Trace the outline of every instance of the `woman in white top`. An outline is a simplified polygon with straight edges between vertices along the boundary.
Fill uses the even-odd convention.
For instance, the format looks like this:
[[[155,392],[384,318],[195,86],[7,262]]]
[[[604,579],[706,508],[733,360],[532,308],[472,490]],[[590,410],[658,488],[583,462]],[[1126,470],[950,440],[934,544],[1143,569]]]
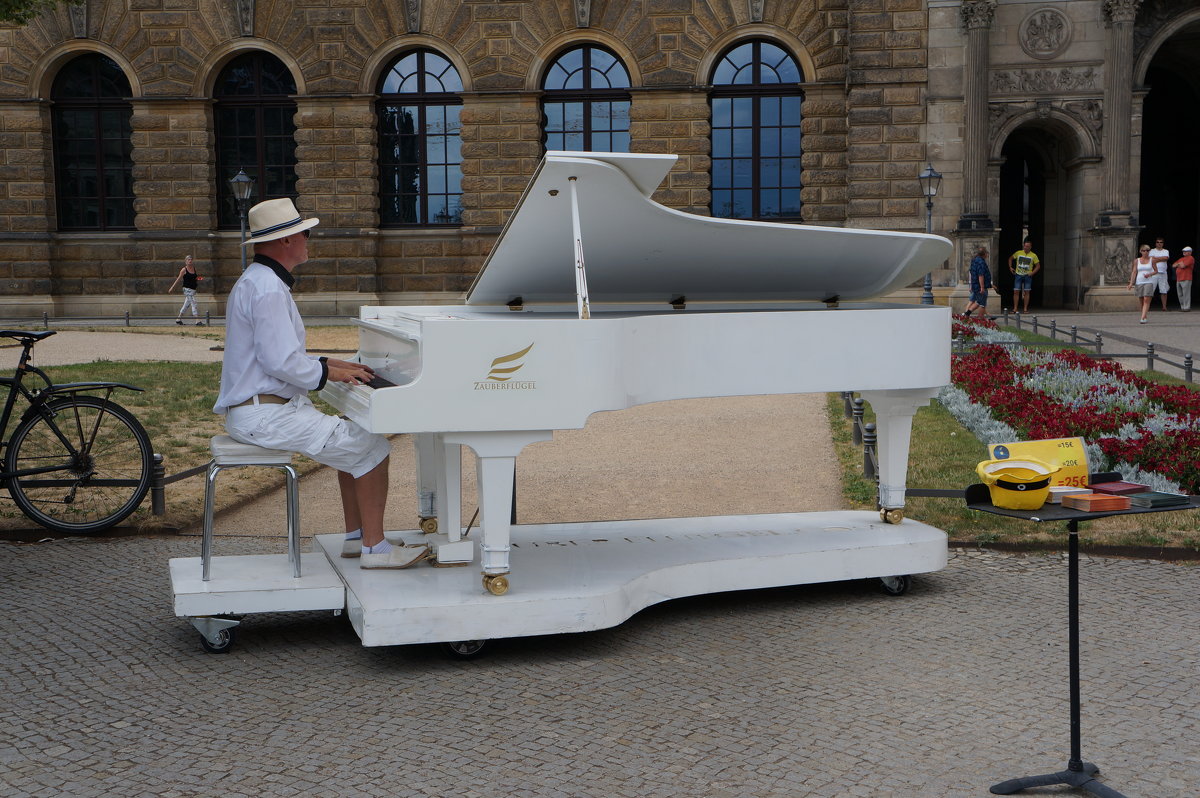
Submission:
[[[1142,244],[1140,248],[1140,256],[1133,262],[1128,289],[1132,290],[1136,289],[1136,295],[1141,299],[1141,312],[1140,323],[1147,324],[1147,315],[1150,304],[1155,292],[1156,283],[1155,266],[1150,257],[1150,246]]]

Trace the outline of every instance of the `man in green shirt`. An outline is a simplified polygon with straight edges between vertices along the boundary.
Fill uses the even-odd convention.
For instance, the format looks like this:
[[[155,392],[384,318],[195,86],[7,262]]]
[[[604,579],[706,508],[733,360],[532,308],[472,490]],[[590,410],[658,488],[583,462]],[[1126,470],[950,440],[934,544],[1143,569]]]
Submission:
[[[1008,258],[1008,268],[1014,276],[1013,303],[1013,311],[1019,311],[1018,298],[1023,297],[1024,313],[1028,313],[1032,286],[1032,277],[1037,274],[1041,267],[1039,258],[1031,249],[1032,245],[1030,241],[1025,240],[1022,248]]]

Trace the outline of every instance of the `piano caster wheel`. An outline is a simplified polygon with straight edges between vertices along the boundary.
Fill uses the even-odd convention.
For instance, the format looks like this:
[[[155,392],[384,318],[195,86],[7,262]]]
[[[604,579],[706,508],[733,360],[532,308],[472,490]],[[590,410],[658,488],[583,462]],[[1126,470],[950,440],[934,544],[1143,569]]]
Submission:
[[[900,576],[882,577],[880,579],[884,592],[892,596],[899,596],[903,595],[909,590],[912,580],[911,576],[907,575]]]
[[[468,640],[464,641],[445,642],[441,644],[444,652],[453,658],[466,660],[474,658],[481,655],[487,644],[488,640]]]
[[[509,590],[509,583],[505,575],[489,575],[485,574],[483,577],[483,585],[486,590],[494,595],[499,596],[504,595]]]
[[[422,532],[426,534],[435,534],[438,530],[438,521],[436,517],[428,517],[426,518],[422,518],[419,525]]]
[[[880,516],[882,522],[890,524],[900,524],[904,518],[904,513],[903,509],[897,508],[891,509],[880,509]]]

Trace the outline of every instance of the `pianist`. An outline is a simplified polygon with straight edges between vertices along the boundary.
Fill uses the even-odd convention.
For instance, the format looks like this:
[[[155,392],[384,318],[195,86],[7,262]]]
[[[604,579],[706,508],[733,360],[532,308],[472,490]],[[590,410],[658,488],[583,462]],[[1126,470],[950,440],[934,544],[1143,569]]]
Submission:
[[[428,557],[428,546],[393,546],[383,539],[383,519],[387,496],[390,444],[384,436],[370,433],[354,423],[316,410],[307,396],[308,391],[319,389],[328,381],[362,384],[373,378],[372,370],[364,365],[331,358],[313,358],[306,353],[304,326],[290,291],[295,267],[307,261],[309,232],[319,219],[302,219],[289,198],[264,201],[250,209],[248,218],[251,237],[244,244],[254,246],[254,260],[235,284],[226,303],[226,337],[220,389],[214,412],[225,415],[227,433],[238,441],[264,447],[298,452],[337,470],[346,530],[342,557],[360,557],[361,568],[405,568]]]

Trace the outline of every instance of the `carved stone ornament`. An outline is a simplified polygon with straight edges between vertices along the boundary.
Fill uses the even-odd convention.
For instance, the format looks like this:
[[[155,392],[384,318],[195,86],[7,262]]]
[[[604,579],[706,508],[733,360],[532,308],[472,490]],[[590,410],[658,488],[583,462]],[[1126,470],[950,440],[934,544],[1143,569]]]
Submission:
[[[241,35],[248,37],[255,35],[254,34],[255,0],[235,0],[235,3]]]
[[[404,13],[406,28],[408,33],[420,33],[421,7],[420,0],[404,0]]]
[[[963,0],[960,12],[963,27],[968,29],[981,27],[986,28],[990,27],[994,17],[997,0]]]
[[[758,23],[762,22],[763,19],[765,0],[750,0],[750,14],[751,22]]]
[[[590,0],[574,0],[574,5],[577,27],[582,28],[586,28],[590,26],[590,8],[591,4]]]
[[[88,38],[88,16],[86,0],[70,3],[66,6],[74,38]]]
[[[1103,0],[1102,9],[1105,18],[1111,22],[1118,23],[1134,21],[1142,0]]]
[[[1051,59],[1062,53],[1069,46],[1072,36],[1072,29],[1070,21],[1063,12],[1055,8],[1045,7],[1035,10],[1026,16],[1019,27],[1018,38],[1023,51],[1032,58],[1043,60]]]
[[[1062,108],[1076,118],[1094,133],[1099,133],[1103,126],[1103,103],[1098,100],[1065,101]]]
[[[1092,67],[1064,67],[1056,69],[1011,69],[995,70],[991,72],[989,89],[992,94],[1022,94],[1096,90],[1099,77],[1097,70]]]
[[[1117,240],[1106,240],[1105,245],[1104,277],[1106,284],[1119,285],[1122,281],[1127,281],[1132,267],[1133,256],[1128,241],[1122,238]]]

